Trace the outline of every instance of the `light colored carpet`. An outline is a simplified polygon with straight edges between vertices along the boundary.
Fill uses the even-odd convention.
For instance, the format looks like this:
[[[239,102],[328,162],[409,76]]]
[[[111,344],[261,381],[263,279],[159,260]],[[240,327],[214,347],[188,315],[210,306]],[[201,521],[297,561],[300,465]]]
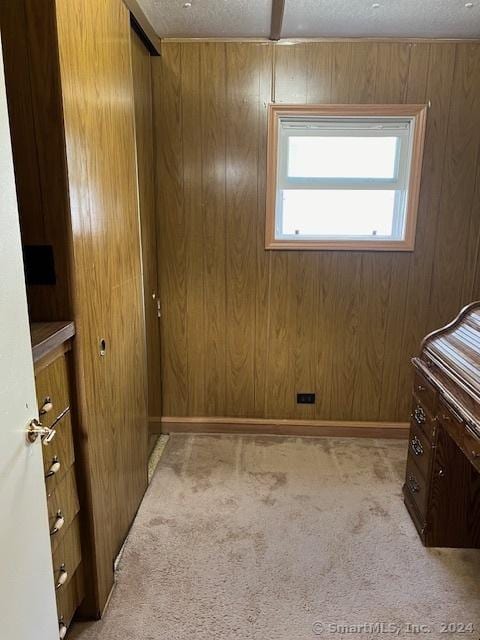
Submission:
[[[480,632],[480,551],[423,549],[403,504],[401,493],[407,442],[393,440],[172,435],[168,443],[129,536],[119,568],[117,583],[106,615],[100,623],[77,625],[71,637],[87,640],[285,640],[375,638],[479,638]],[[475,634],[441,633],[443,623],[474,624]],[[413,633],[408,624],[428,625],[432,633]],[[383,628],[361,627],[384,623]]]

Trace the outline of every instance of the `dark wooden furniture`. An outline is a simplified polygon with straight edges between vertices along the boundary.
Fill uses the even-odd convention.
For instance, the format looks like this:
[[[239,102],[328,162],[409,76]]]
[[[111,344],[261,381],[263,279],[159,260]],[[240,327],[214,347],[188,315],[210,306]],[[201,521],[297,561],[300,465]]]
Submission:
[[[74,615],[84,598],[84,566],[82,562],[80,504],[77,488],[74,436],[75,415],[73,403],[73,387],[71,361],[71,343],[75,330],[73,322],[45,322],[31,324],[31,333],[37,400],[41,424],[54,430],[54,438],[44,438],[42,448],[52,555],[53,580],[55,585],[60,638],[65,633]]]
[[[476,302],[463,309],[456,319],[445,327],[428,335],[423,341],[420,356],[413,359],[414,373],[411,425],[405,484],[403,488],[405,503],[425,546],[480,548],[480,302]]]

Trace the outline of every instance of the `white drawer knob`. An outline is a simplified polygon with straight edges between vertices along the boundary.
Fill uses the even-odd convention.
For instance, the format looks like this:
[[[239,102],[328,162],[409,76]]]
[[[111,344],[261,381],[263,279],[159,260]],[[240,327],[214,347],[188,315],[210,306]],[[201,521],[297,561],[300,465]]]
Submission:
[[[49,412],[53,409],[53,404],[50,397],[46,397],[42,406],[39,411],[39,415],[43,415]]]
[[[50,477],[54,475],[59,471],[61,467],[61,463],[60,462],[56,456],[54,456],[52,460],[51,465],[48,471],[45,476],[46,478]]]
[[[62,640],[65,638],[67,631],[67,626],[63,623],[65,622],[60,622],[59,625],[59,639]]]
[[[54,525],[50,532],[50,535],[53,535],[57,533],[63,526],[65,522],[64,514],[60,511],[58,511],[56,517],[56,521],[55,519]]]
[[[62,564],[59,570],[59,575],[58,580],[55,586],[56,589],[59,589],[66,582],[68,577],[68,573],[65,567],[65,564]]]

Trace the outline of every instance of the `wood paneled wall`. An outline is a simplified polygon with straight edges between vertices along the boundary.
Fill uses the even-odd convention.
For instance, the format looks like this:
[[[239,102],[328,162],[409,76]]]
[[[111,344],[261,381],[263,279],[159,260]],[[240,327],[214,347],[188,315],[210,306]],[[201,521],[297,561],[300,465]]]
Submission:
[[[480,137],[480,43],[357,42],[302,43],[291,46],[255,43],[164,42],[161,57],[153,62],[154,97],[157,144],[157,197],[159,217],[159,262],[163,315],[163,414],[169,416],[226,416],[367,421],[405,421],[409,413],[410,357],[417,352],[423,335],[454,317],[462,305],[480,296],[478,245],[480,237],[479,149]],[[266,104],[271,100],[286,103],[430,103],[415,250],[411,253],[264,251],[266,132]],[[296,392],[317,392],[317,405],[296,405]]]

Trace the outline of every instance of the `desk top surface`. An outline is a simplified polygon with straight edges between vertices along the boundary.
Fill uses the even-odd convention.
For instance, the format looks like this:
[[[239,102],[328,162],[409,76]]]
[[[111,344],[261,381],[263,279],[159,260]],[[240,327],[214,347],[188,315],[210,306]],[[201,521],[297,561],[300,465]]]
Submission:
[[[75,326],[73,321],[58,321],[54,322],[38,322],[30,324],[31,339],[32,347],[33,361],[36,363],[55,349],[71,338],[75,335]]]

